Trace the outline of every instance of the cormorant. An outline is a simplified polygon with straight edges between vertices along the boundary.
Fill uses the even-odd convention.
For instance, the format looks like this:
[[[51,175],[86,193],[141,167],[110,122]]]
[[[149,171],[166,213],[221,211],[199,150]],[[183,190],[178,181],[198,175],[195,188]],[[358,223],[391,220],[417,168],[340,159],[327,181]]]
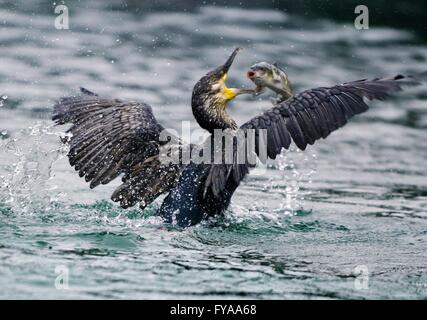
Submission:
[[[141,210],[162,194],[167,194],[158,212],[166,221],[185,227],[197,224],[203,219],[223,213],[227,208],[234,192],[253,164],[236,160],[237,143],[233,145],[232,163],[163,163],[160,158],[160,150],[167,142],[161,140],[160,136],[164,128],[154,117],[151,107],[143,102],[127,101],[102,97],[85,89],[81,89],[82,95],[62,98],[55,104],[52,119],[58,124],[73,123],[68,132],[72,134],[69,140],[70,149],[68,155],[70,164],[90,183],[90,188],[108,183],[123,173],[122,183],[114,192],[111,198],[125,208],[140,204]],[[399,75],[391,78],[366,79],[333,86],[311,89],[292,96],[290,87],[285,87],[289,94],[273,107],[243,124],[240,128],[243,132],[253,129],[259,137],[262,128],[266,135],[266,150],[268,158],[275,159],[283,148],[288,149],[292,141],[302,150],[346,124],[350,118],[369,109],[363,98],[384,100],[390,93],[401,90],[401,85],[412,85],[417,83],[408,77]],[[254,91],[227,87],[225,83],[229,69],[239,49],[235,49],[224,64],[206,74],[194,86],[191,102],[193,114],[199,125],[213,136],[215,130],[220,129],[235,132],[238,126],[228,113],[226,107],[227,103],[238,95]],[[249,77],[255,82],[263,77],[268,70],[261,65],[250,70]],[[256,141],[255,152],[259,157],[261,152],[260,144]],[[171,137],[177,146],[183,143],[176,137]],[[274,90],[277,83],[273,82],[269,88]]]

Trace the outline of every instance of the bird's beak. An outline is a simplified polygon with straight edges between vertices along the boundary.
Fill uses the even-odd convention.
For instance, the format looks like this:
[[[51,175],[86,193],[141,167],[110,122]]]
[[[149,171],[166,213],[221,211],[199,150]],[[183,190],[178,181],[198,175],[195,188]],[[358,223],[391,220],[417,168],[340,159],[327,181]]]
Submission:
[[[235,98],[237,96],[243,94],[253,94],[255,93],[253,89],[249,89],[233,88],[229,88],[225,86],[224,89],[223,94],[224,92],[224,98],[225,96],[226,100],[231,100]]]
[[[234,88],[228,88],[233,91],[235,97],[236,96],[243,94],[253,94],[254,92],[254,90],[252,89]]]
[[[226,74],[231,66],[238,52],[242,50],[241,48],[236,48],[232,53],[225,63],[222,68],[222,71]]]
[[[238,52],[242,50],[241,48],[236,48],[232,53],[225,63],[222,67],[222,71],[223,75],[221,79],[222,79],[224,87],[224,95],[227,100],[231,100],[235,98],[237,96],[243,94],[253,94],[254,91],[249,89],[232,88],[228,88],[225,84],[225,80],[227,79],[227,74]]]

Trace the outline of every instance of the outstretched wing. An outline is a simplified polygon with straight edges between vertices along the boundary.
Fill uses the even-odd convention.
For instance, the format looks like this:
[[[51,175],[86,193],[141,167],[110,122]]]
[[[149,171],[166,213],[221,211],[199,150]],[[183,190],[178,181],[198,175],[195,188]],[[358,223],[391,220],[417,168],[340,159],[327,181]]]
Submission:
[[[292,141],[303,151],[307,146],[322,138],[326,138],[330,133],[345,125],[350,118],[367,110],[369,106],[365,103],[364,98],[371,99],[384,100],[392,92],[400,91],[402,85],[414,85],[419,83],[410,78],[399,75],[392,78],[388,78],[356,81],[330,87],[322,87],[308,90],[294,96],[259,115],[241,126],[241,130],[255,129],[257,138],[260,134],[260,129],[265,129],[267,135],[266,142],[267,156],[274,160],[283,148],[288,149]],[[249,171],[250,164],[240,164],[236,162],[228,165],[216,165],[212,167],[205,184],[205,194],[210,188],[214,195],[219,195],[224,189],[230,178],[237,185]],[[259,157],[260,148],[257,142],[255,150]],[[235,152],[238,144],[235,144]]]
[[[142,209],[161,194],[169,190],[175,185],[182,166],[173,164],[163,165],[159,158],[159,149],[164,142],[159,142],[160,134],[164,129],[156,120],[149,105],[142,103],[100,97],[94,93],[82,88],[83,95],[62,98],[55,104],[52,119],[59,125],[69,123],[74,124],[66,131],[72,135],[69,141],[70,149],[68,155],[70,164],[90,184],[90,189],[102,184],[107,184],[121,174],[125,174],[122,179],[123,184],[116,189],[112,196],[112,200],[119,202],[123,208],[132,206],[139,202]]]

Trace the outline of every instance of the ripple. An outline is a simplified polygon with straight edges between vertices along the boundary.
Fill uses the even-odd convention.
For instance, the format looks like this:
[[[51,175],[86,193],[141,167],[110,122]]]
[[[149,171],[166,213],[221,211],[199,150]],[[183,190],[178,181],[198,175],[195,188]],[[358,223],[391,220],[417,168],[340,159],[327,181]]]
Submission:
[[[413,73],[425,69],[426,45],[411,32],[377,26],[366,32],[358,32],[337,22],[256,6],[249,9],[233,0],[227,8],[217,5],[195,6],[193,1],[183,1],[170,6],[169,2],[116,4],[109,1],[91,2],[73,9],[70,31],[53,29],[52,2],[28,0],[23,7],[8,1],[0,12],[3,18],[0,35],[2,58],[0,72],[1,93],[0,122],[0,138],[0,281],[2,298],[43,298],[62,299],[101,298],[115,299],[198,298],[309,299],[426,298],[427,198],[426,87],[422,86],[408,90],[385,102],[370,103],[371,111],[351,121],[349,125],[303,152],[293,149],[283,154],[260,175],[252,174],[237,190],[227,216],[185,230],[163,224],[155,214],[160,201],[142,211],[137,208],[125,210],[107,200],[120,181],[90,190],[70,167],[58,142],[60,132],[49,123],[52,101],[75,92],[80,85],[105,95],[143,101],[152,105],[155,115],[165,127],[179,128],[178,121],[192,119],[190,104],[192,86],[206,70],[220,64],[231,49],[237,46],[245,47],[230,73],[230,85],[249,86],[248,80],[242,76],[255,61],[277,61],[285,67],[296,90],[385,75]],[[258,99],[243,98],[229,106],[233,116],[240,124],[271,106],[267,96]],[[69,268],[71,290],[64,292],[54,288],[57,265]],[[369,271],[369,290],[355,290],[356,266],[366,266]]]

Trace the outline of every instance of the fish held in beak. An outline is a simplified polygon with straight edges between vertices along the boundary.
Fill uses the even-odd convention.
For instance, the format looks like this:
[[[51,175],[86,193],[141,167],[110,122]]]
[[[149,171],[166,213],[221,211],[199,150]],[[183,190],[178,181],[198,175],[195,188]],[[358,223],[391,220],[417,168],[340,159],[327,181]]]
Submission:
[[[267,88],[273,91],[279,95],[286,98],[292,96],[292,91],[288,77],[286,73],[280,68],[276,64],[272,64],[265,62],[261,62],[251,66],[247,72],[247,76],[256,86],[254,91],[256,95],[263,93]]]

